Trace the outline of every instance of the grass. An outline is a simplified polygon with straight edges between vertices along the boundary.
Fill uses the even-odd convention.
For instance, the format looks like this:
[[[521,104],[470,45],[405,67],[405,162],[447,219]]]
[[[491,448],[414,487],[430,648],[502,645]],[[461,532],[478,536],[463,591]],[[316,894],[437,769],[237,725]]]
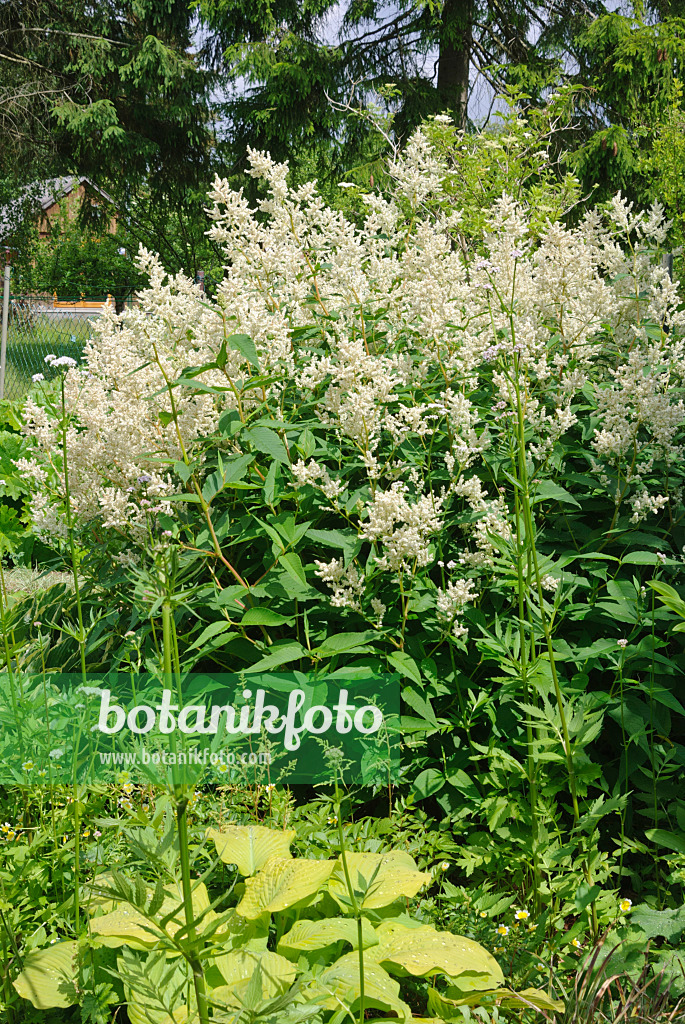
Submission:
[[[9,325],[7,343],[7,357],[4,398],[14,401],[21,400],[30,389],[32,374],[46,372],[45,356],[50,353],[80,357],[85,343],[92,334],[91,320],[84,317],[68,317],[52,318],[40,314],[27,322],[15,315]]]

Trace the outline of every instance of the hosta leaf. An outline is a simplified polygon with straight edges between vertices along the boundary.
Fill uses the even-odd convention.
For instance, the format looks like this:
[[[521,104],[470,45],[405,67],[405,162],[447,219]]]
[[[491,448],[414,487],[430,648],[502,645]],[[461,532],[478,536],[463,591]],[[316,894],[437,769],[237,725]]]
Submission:
[[[369,953],[369,957],[385,966],[388,971],[398,967],[401,972],[421,977],[441,973],[457,980],[461,989],[490,989],[504,984],[504,976],[498,963],[492,955],[478,943],[467,938],[447,932],[439,932],[429,925],[413,927],[398,921],[383,921],[376,930],[380,942]]]
[[[273,913],[290,907],[314,896],[328,879],[334,866],[334,862],[299,859],[272,858],[257,875],[246,879],[244,896],[236,909],[239,914],[249,919],[253,919],[264,913]]]
[[[280,955],[268,951],[260,952],[237,950],[218,957],[213,961],[227,984],[212,990],[212,997],[217,1003],[235,1006],[240,1006],[239,996],[244,996],[244,992],[258,965],[260,970],[262,1000],[272,999],[288,990],[295,980],[297,971],[295,965]]]
[[[320,920],[299,920],[293,927],[279,942],[278,950],[286,955],[319,950],[340,940],[350,943],[353,949],[358,949],[358,929],[356,920],[349,918],[329,918]],[[377,945],[379,941],[373,927],[366,919],[362,919],[362,938],[363,948]]]
[[[564,1005],[562,1001],[553,999],[543,991],[531,988],[518,992],[503,988],[472,992],[461,992],[457,989],[450,987],[445,994],[434,988],[428,989],[427,1011],[437,1014],[441,1020],[463,1022],[465,1018],[461,1008],[467,1006],[477,1006],[485,1001],[494,1002],[504,1007],[517,1008],[528,1008],[532,1006],[538,1009],[548,1011],[563,1011]]]
[[[78,1002],[78,994],[75,983],[77,971],[76,964],[78,944],[72,941],[58,943],[27,954],[23,960],[23,969],[13,983],[14,987],[19,995],[28,1000],[38,1009],[65,1008]]]
[[[385,854],[365,853],[346,853],[346,859],[352,885],[357,893],[366,893],[358,899],[363,909],[376,909],[387,906],[401,897],[414,897],[422,887],[432,881],[430,873],[420,872],[411,856],[401,851],[391,851]],[[336,900],[344,909],[349,909],[349,897],[342,862],[339,858],[332,873],[329,889]]]
[[[533,988],[529,988],[519,991],[501,995],[501,1005],[504,1007],[529,1007],[531,1004],[538,1009],[548,1011],[559,1012],[564,1010],[564,1005],[563,1001],[554,999],[543,991]]]
[[[305,994],[308,1000],[319,1004],[328,1009],[339,1009],[341,1003],[353,1010],[358,1006],[360,991],[360,978],[358,953],[354,952],[346,954],[319,975],[311,987],[306,990]],[[378,964],[364,962],[364,973],[365,1008],[395,1012],[402,1019],[411,1021],[411,1011],[408,1005],[399,998],[399,984],[386,973]]]
[[[167,893],[160,908],[154,918],[148,917],[131,905],[126,904],[118,906],[108,914],[91,918],[91,931],[103,945],[114,948],[128,946],[134,949],[147,950],[151,949],[164,939],[163,929],[171,937],[181,928],[185,927],[185,914],[180,886],[175,892]],[[217,915],[209,909],[209,899],[205,885],[201,883],[194,887],[192,894],[192,904],[196,920],[201,919],[199,927],[202,931]],[[164,929],[158,922],[169,915],[174,916],[164,924]],[[149,889],[148,896],[153,892]]]
[[[243,826],[227,825],[220,831],[212,828],[208,829],[206,834],[208,838],[214,841],[218,855],[223,862],[237,865],[239,872],[245,876],[252,876],[272,857],[286,858],[290,857],[289,847],[296,834],[294,830],[279,831],[260,826]]]

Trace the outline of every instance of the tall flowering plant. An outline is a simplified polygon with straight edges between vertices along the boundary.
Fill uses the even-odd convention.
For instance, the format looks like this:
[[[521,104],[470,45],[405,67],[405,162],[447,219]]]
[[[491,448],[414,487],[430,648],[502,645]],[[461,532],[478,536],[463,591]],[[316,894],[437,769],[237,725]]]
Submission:
[[[565,857],[560,821],[582,822],[588,797],[590,836],[606,814],[625,814],[626,799],[615,758],[600,768],[587,753],[592,743],[609,742],[616,729],[615,675],[632,651],[637,677],[643,678],[649,614],[641,574],[682,572],[685,312],[660,258],[669,227],[659,206],[638,213],[619,196],[570,225],[562,200],[579,198],[565,178],[544,221],[537,192],[504,192],[481,217],[459,207],[456,166],[464,140],[442,117],[417,130],[392,167],[393,194],[357,194],[354,218],[324,204],[313,182],[291,188],[286,165],[250,150],[249,173],[265,184],[259,208],[218,178],[210,194],[211,237],[225,249],[225,277],[211,301],[185,275],[167,276],[157,256],[141,250],[139,266],[152,282],[133,311],[102,316],[81,360],[63,379],[69,429],[58,447],[59,426],[38,389],[25,406],[25,430],[34,450],[19,466],[36,484],[30,511],[36,532],[56,545],[65,537],[64,448],[69,465],[70,509],[99,581],[129,606],[131,576],[150,594],[150,577],[170,546],[195,580],[193,594],[176,607],[179,650],[184,666],[308,667],[365,659],[400,672],[404,680],[415,799],[434,797],[467,835],[477,836],[478,821],[508,829],[507,842],[545,899],[553,867],[539,853],[543,823],[556,822],[559,865]],[[589,855],[589,839],[582,855],[586,882],[608,877],[606,854]],[[491,854],[476,838],[461,856],[467,870],[485,867]],[[496,146],[532,145],[522,116]],[[633,647],[617,647],[616,620]],[[535,152],[538,180],[544,169],[544,150]]]

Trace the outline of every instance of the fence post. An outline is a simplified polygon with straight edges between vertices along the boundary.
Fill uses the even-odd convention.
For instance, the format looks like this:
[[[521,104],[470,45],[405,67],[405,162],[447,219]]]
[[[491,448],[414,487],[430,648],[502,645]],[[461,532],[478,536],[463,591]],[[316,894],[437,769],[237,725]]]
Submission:
[[[5,267],[4,274],[3,302],[2,311],[2,321],[0,343],[0,401],[4,398],[5,381],[7,340],[9,311],[10,287],[10,278],[11,268],[8,262]]]

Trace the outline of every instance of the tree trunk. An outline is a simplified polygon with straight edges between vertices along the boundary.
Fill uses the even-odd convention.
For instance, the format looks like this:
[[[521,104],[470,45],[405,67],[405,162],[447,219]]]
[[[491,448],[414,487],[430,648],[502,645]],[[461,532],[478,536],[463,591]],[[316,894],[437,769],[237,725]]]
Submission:
[[[473,0],[445,0],[442,15],[437,86],[441,101],[452,113],[458,126],[463,126],[466,120],[467,112],[473,15]]]

